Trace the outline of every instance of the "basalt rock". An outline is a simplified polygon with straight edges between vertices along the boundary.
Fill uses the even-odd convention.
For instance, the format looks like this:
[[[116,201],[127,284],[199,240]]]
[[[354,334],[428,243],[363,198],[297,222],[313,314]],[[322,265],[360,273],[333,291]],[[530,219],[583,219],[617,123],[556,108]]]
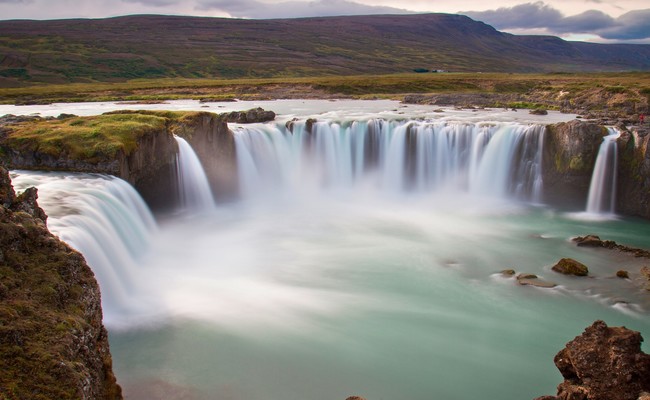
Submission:
[[[583,237],[577,237],[572,239],[576,244],[577,246],[584,247],[603,248],[628,253],[638,258],[650,258],[650,251],[638,248],[622,245],[610,240],[601,240],[599,236],[595,235],[587,235]]]
[[[617,212],[628,215],[634,215],[646,218],[650,218],[650,183],[650,151],[649,147],[650,137],[645,129],[641,127],[636,127],[630,131],[623,131],[617,140],[618,150],[618,169],[616,194],[617,198],[616,207]]]
[[[650,393],[650,356],[641,351],[641,344],[643,339],[640,333],[621,327],[609,327],[602,321],[596,321],[579,336],[568,343],[555,357],[554,362],[565,380],[557,386],[557,396],[544,396],[535,400],[637,400]]]
[[[548,125],[545,132],[543,149],[543,176],[545,201],[551,204],[585,207],[587,197],[593,169],[603,137],[607,135],[607,129],[597,124],[576,120],[568,122]]]
[[[0,212],[0,399],[122,399],[121,390],[114,377],[106,330],[102,323],[100,291],[93,274],[81,255],[51,234],[45,224],[46,217],[36,202],[36,189],[16,197],[5,169],[0,167],[0,193],[5,194]]]
[[[258,123],[271,121],[275,119],[276,114],[272,111],[267,111],[259,107],[258,108],[252,109],[245,111],[234,111],[229,113],[221,114],[221,117],[227,122],[239,123],[243,124],[250,123]]]

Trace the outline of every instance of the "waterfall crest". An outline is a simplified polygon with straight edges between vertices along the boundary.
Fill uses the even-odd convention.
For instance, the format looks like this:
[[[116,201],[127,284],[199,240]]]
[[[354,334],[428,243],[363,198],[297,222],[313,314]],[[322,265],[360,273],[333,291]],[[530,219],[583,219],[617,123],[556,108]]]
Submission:
[[[526,201],[539,202],[541,198],[543,126],[508,123],[454,123],[415,121],[389,121],[378,119],[369,121],[337,122],[317,122],[308,127],[305,122],[294,122],[291,130],[279,125],[258,125],[237,129],[235,139],[240,180],[244,198],[279,190],[292,191],[318,187],[332,188],[373,187],[382,191],[397,193],[410,192],[457,191],[498,198],[511,197]]]
[[[157,231],[157,225],[150,211],[138,193],[126,182],[118,178],[100,175],[38,172],[26,171],[12,171],[12,183],[18,192],[32,186],[39,188],[39,204],[45,211],[48,216],[48,227],[52,233],[83,254],[98,279],[103,294],[102,303],[106,316],[121,310],[133,309],[133,298],[138,292],[133,286],[136,281],[134,275],[138,274],[138,260],[145,255],[150,244],[152,234]]]
[[[179,148],[179,152],[177,162],[177,172],[179,179],[179,188],[181,205],[184,210],[194,213],[198,213],[208,211],[214,208],[214,200],[208,180],[204,170],[196,154],[188,142],[184,139],[178,136],[174,136]]]
[[[591,180],[586,210],[588,214],[615,214],[615,209],[616,174],[617,168],[617,150],[616,139],[620,138],[620,133],[614,128],[608,128],[609,134],[604,137],[598,153]]]

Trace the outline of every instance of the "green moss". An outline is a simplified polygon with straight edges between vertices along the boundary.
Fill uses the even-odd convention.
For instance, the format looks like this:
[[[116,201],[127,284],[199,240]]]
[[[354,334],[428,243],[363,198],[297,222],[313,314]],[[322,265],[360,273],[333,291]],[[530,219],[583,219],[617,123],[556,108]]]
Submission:
[[[572,157],[569,162],[569,169],[576,171],[582,170],[585,168],[585,164],[583,159],[581,155],[577,155],[573,157]]]
[[[147,134],[166,130],[169,124],[180,124],[194,119],[203,113],[193,112],[149,111],[117,111],[97,116],[68,118],[64,120],[44,120],[27,122],[14,126],[2,144],[20,151],[30,151],[42,153],[56,157],[63,157],[74,160],[83,160],[88,162],[109,161],[114,159],[119,151],[127,155],[136,149],[139,138]]]

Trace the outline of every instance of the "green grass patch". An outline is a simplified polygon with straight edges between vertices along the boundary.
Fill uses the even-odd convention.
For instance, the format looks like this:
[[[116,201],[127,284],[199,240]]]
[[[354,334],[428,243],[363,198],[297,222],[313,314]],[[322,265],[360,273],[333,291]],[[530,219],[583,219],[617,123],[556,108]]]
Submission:
[[[165,131],[169,123],[181,124],[192,120],[202,113],[194,112],[150,111],[118,111],[97,116],[68,118],[63,120],[43,120],[26,122],[13,126],[3,144],[8,147],[21,151],[29,151],[42,153],[56,157],[64,157],[75,160],[83,160],[89,162],[109,161],[114,159],[118,152],[122,152],[127,155],[136,149],[139,137],[151,132]]]

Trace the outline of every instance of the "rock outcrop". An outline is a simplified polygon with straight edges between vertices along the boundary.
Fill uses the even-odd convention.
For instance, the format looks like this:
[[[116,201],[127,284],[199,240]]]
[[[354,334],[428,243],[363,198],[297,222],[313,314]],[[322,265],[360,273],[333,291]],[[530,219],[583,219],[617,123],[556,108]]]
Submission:
[[[45,214],[36,202],[36,190],[29,190],[16,198],[6,169],[0,168],[0,276],[0,399],[122,399],[121,390],[114,377],[106,330],[102,324],[102,314],[99,288],[92,272],[80,254],[53,236],[45,226]]]
[[[102,173],[117,176],[132,184],[152,209],[157,210],[173,207],[178,201],[176,161],[178,147],[173,135],[182,136],[190,142],[204,166],[217,197],[231,197],[237,194],[234,139],[223,118],[213,113],[204,112],[122,111],[109,112],[102,116],[66,119],[65,125],[59,121],[40,121],[43,125],[38,128],[54,130],[48,123],[57,124],[55,128],[69,129],[73,134],[80,126],[89,125],[98,130],[106,126],[109,131],[113,123],[125,131],[122,136],[114,135],[109,139],[117,142],[113,152],[99,150],[92,152],[84,151],[78,143],[71,140],[54,138],[48,148],[32,136],[16,138],[12,134],[35,120],[4,118],[4,124],[0,124],[0,153],[5,164],[8,168]],[[97,142],[109,141],[98,137]]]
[[[276,115],[273,111],[268,111],[259,107],[245,111],[235,111],[228,113],[220,114],[220,117],[226,122],[240,123],[244,124],[249,123],[257,123],[273,121]]]
[[[616,208],[617,212],[628,215],[634,215],[646,218],[650,218],[650,183],[650,153],[649,149],[650,135],[648,131],[637,128],[631,131],[624,130],[617,142],[619,155],[618,159],[619,163],[617,181],[617,201]]]
[[[238,195],[238,188],[236,150],[233,133],[229,129],[224,114],[218,115],[207,113],[199,113],[186,123],[175,126],[172,130],[174,134],[186,139],[197,155],[206,173],[214,196],[216,200],[229,200]]]
[[[601,240],[599,236],[595,235],[588,235],[584,236],[579,236],[571,239],[580,247],[584,247],[603,248],[628,253],[638,258],[650,258],[650,251],[638,248],[622,245],[610,240]]]
[[[567,205],[584,207],[587,197],[593,169],[603,137],[607,135],[607,130],[603,126],[577,120],[568,122],[548,125],[545,134],[543,160],[543,169],[544,193],[545,201],[551,204]]]
[[[557,386],[557,396],[542,396],[536,400],[639,400],[650,393],[650,355],[641,352],[641,344],[643,339],[640,333],[621,327],[609,327],[602,321],[596,321],[579,336],[568,343],[555,357],[554,362],[565,380]]]

